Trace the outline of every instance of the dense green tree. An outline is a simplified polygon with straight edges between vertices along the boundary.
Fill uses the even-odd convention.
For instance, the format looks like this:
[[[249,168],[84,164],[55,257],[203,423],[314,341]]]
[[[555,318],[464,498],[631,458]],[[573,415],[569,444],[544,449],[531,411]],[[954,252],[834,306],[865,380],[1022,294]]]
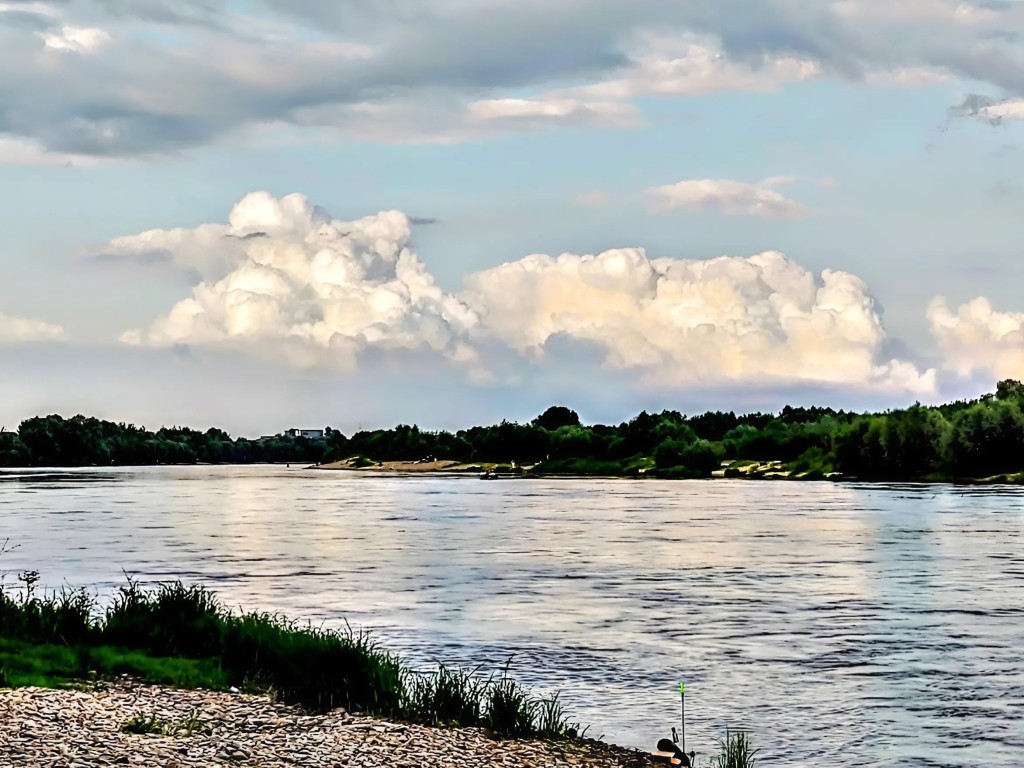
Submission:
[[[564,406],[551,406],[531,422],[535,426],[541,427],[550,431],[554,431],[564,427],[573,427],[580,426],[580,420],[578,414],[574,411]]]
[[[4,431],[0,431],[0,466],[23,466],[30,463],[31,455],[29,449],[25,445],[17,433],[13,433]]]
[[[687,444],[681,441],[668,438],[657,446],[654,453],[655,466],[659,469],[666,469],[683,465],[683,451],[687,448]]]
[[[718,469],[724,456],[724,450],[721,443],[700,439],[695,442],[686,446],[682,452],[682,466],[704,474],[709,474],[714,470]]]
[[[690,442],[680,440],[666,439],[656,448],[654,456],[656,469],[684,468],[691,471],[697,475],[708,475],[719,467],[725,455],[725,451],[721,443],[700,439]]]
[[[1011,379],[999,381],[996,388],[995,397],[1001,400],[1013,400],[1020,401],[1024,400],[1024,383]]]
[[[573,426],[566,425],[559,428],[550,435],[548,454],[553,457],[564,458],[592,457],[599,454],[594,448],[595,439],[591,429],[579,425]]]

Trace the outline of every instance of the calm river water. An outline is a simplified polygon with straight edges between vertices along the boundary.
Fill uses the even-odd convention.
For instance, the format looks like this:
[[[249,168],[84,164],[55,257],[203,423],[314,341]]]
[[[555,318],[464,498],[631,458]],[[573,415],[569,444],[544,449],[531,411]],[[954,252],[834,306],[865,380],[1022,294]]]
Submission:
[[[679,722],[678,682],[687,682],[687,746],[707,756],[724,726],[749,728],[762,748],[763,762],[791,766],[1024,766],[1024,490],[1010,487],[882,486],[721,481],[480,481],[474,478],[372,476],[278,468],[160,468],[0,473],[0,538],[18,546],[0,559],[9,587],[17,570],[38,569],[48,585],[86,585],[107,596],[123,581],[122,568],[143,580],[180,579],[211,584],[232,605],[375,629],[380,640],[418,665],[438,660],[496,669],[512,656],[512,675],[537,689],[560,692],[567,710],[609,741],[648,748]]]

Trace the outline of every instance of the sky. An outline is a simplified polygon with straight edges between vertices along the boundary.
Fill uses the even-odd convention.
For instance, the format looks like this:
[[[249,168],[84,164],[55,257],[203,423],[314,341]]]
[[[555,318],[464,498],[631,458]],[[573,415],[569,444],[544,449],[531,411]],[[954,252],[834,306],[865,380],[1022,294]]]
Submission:
[[[42,413],[85,414],[144,425],[220,426],[239,436],[330,425],[345,431],[413,422],[432,429],[532,418],[553,402],[574,407],[586,422],[621,422],[641,410],[776,410],[785,404],[877,409],[979,396],[1003,378],[1024,378],[1024,2],[938,0],[558,0],[0,0],[0,427]]]

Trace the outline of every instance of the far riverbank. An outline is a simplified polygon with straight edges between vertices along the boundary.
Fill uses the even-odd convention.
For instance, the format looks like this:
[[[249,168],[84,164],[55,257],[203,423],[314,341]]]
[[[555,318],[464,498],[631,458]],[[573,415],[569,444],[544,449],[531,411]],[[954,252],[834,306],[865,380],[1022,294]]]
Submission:
[[[723,462],[719,468],[706,474],[659,470],[655,467],[634,467],[627,471],[617,472],[590,472],[548,471],[542,464],[521,466],[510,463],[503,464],[494,462],[466,463],[450,460],[373,462],[357,457],[331,463],[309,466],[317,470],[419,475],[428,474],[447,476],[485,476],[489,479],[571,479],[575,478],[678,479],[718,479],[861,482],[865,479],[836,472],[803,472],[791,470],[783,461],[745,461]],[[873,479],[868,481],[889,482],[948,483],[970,485],[1024,484],[1024,473],[1005,473],[978,477],[958,477],[941,474],[934,474],[922,477]]]

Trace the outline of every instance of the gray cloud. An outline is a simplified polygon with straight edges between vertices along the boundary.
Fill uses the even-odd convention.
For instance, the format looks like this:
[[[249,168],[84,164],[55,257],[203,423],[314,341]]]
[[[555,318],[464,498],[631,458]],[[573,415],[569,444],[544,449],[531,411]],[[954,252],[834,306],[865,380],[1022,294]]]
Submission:
[[[56,25],[53,17],[28,8],[20,9],[13,7],[0,14],[0,23],[13,29],[20,29],[35,32],[40,32],[50,29]]]
[[[950,108],[948,112],[949,119],[962,118],[973,118],[987,123],[993,126],[1000,126],[1006,121],[1024,120],[1024,99],[1016,98],[997,99],[982,95],[974,94],[968,94],[960,104]]]
[[[228,3],[223,0],[179,0],[175,3],[164,0],[95,0],[94,4],[111,17],[132,19],[163,24],[182,25],[195,25],[216,29],[227,29],[225,22],[228,15]]]
[[[230,233],[225,234],[223,237],[241,240],[247,240],[267,238],[269,236],[268,233],[261,231],[253,231],[241,235]]]
[[[339,0],[335,2],[315,0],[297,3],[286,0],[261,0],[261,5],[268,10],[298,23],[343,34],[364,34],[406,23],[426,24],[436,17],[434,3],[427,4],[413,0]]]
[[[999,117],[989,118],[983,117],[983,111],[987,108],[997,103],[997,100],[991,98],[980,94],[967,94],[961,103],[950,107],[948,111],[948,117],[951,119],[955,118],[980,117],[993,125],[999,125],[1002,121]]]
[[[683,56],[645,48],[645,33],[711,40],[709,67],[721,56],[725,74],[674,66],[672,84],[651,83],[650,93],[664,97],[699,92],[678,78],[703,78],[704,88],[770,90],[770,83],[793,80],[778,73],[778,61],[807,62],[809,76],[867,77],[932,72],[977,80],[1014,96],[1024,96],[1024,50],[1014,40],[1024,29],[1024,4],[930,0],[900,4],[871,0],[824,4],[816,0],[722,0],[716,3],[652,0],[515,0],[442,0],[429,4],[409,0],[263,1],[254,6],[262,15],[243,16],[225,0],[67,0],[49,3],[0,2],[0,99],[0,139],[24,141],[54,152],[100,157],[124,157],[171,153],[221,140],[268,125],[324,128],[388,140],[456,140],[500,132],[585,123],[628,125],[634,94],[620,85],[648,79],[650,56]],[[467,109],[474,103],[534,98],[542,111],[526,119],[479,120]],[[45,49],[41,31],[54,30],[104,43]],[[617,82],[617,102],[591,102],[577,94]],[[998,119],[990,104],[967,100],[958,109],[971,116]],[[544,93],[562,93],[556,110]]]

